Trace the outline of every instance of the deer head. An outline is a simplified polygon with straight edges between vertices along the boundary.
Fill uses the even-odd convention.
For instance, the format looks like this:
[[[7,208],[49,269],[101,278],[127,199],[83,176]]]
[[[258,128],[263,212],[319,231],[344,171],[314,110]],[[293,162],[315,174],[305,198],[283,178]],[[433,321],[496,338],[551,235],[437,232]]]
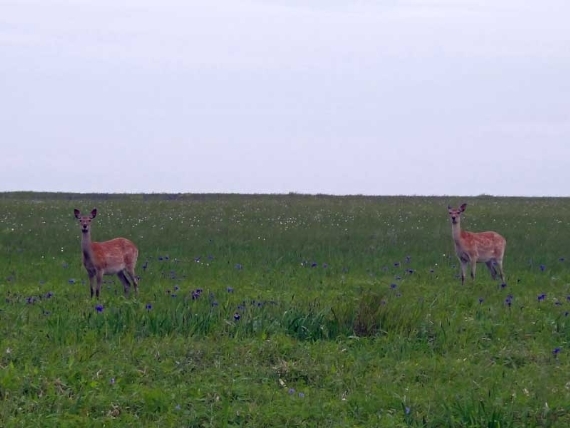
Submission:
[[[92,220],[96,217],[97,213],[97,209],[94,208],[91,212],[90,215],[82,215],[81,213],[78,209],[74,209],[74,213],[75,217],[79,220],[80,227],[82,232],[85,233],[89,233],[90,231],[90,225]]]
[[[467,204],[463,203],[458,209],[454,209],[450,206],[448,204],[448,211],[452,224],[457,224],[459,223],[461,214],[465,211]]]

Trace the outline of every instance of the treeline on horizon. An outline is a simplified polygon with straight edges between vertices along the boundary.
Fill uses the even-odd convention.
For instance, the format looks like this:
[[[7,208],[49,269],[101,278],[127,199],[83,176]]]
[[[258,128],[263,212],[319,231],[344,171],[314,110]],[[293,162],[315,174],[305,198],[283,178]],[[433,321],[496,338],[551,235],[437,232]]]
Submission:
[[[100,193],[90,192],[86,193],[70,192],[11,191],[10,191],[8,192],[0,192],[0,200],[66,200],[70,201],[77,200],[110,201],[117,200],[148,201],[199,201],[234,198],[264,198],[268,197],[281,198],[296,198],[319,199],[325,198],[336,199],[349,199],[353,198],[360,199],[419,199],[446,200],[451,198],[480,199],[538,200],[569,199],[570,197],[538,196],[498,196],[486,194],[482,194],[475,196],[453,195],[366,195],[358,194],[336,195],[320,193],[315,194],[291,192],[287,193]]]

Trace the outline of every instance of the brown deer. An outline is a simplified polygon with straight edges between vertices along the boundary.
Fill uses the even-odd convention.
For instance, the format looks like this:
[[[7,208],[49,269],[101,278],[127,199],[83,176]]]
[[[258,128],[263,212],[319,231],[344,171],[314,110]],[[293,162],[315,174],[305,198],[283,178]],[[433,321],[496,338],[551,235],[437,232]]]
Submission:
[[[93,209],[89,215],[82,215],[78,209],[74,209],[75,216],[79,221],[82,234],[81,246],[83,255],[83,264],[88,273],[90,284],[91,298],[95,295],[99,298],[103,275],[112,275],[116,274],[124,286],[124,292],[128,295],[130,284],[129,279],[134,285],[135,293],[138,293],[138,284],[134,269],[135,267],[138,255],[138,249],[131,241],[125,238],[117,238],[103,242],[91,242],[91,223],[97,214],[97,209]]]
[[[473,280],[475,279],[476,265],[477,262],[485,263],[491,274],[492,279],[496,279],[498,272],[504,284],[505,281],[503,268],[502,264],[507,240],[498,233],[491,231],[476,233],[461,230],[460,224],[461,214],[465,211],[467,204],[463,203],[457,210],[448,205],[448,211],[452,225],[452,235],[455,246],[456,254],[461,264],[461,276],[462,284],[464,284],[467,264],[471,264],[471,276]]]

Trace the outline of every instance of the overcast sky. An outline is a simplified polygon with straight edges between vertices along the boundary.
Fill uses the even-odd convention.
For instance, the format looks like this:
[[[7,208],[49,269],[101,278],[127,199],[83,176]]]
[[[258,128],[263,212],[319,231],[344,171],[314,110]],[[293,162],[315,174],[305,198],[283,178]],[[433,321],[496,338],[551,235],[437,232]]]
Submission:
[[[0,0],[0,191],[24,190],[90,192],[186,192],[462,195],[570,196],[570,1],[472,0],[194,0]]]

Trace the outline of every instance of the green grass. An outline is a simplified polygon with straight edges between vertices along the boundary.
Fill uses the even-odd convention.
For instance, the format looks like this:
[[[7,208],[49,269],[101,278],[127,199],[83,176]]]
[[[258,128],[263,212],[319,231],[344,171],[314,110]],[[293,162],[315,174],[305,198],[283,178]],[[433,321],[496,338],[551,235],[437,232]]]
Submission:
[[[0,193],[0,427],[156,426],[197,427],[268,426],[347,427],[565,427],[570,425],[570,255],[566,231],[570,220],[570,199],[471,197],[461,225],[471,231],[496,230],[508,239],[505,263],[507,286],[492,281],[484,265],[479,265],[477,279],[461,287],[446,208],[464,199],[433,197],[340,197],[292,195],[136,195]],[[125,297],[117,277],[106,277],[99,302],[90,299],[86,273],[81,265],[80,234],[72,209],[88,210],[96,206],[100,212],[92,225],[94,241],[126,236],[139,246],[140,295]]]

